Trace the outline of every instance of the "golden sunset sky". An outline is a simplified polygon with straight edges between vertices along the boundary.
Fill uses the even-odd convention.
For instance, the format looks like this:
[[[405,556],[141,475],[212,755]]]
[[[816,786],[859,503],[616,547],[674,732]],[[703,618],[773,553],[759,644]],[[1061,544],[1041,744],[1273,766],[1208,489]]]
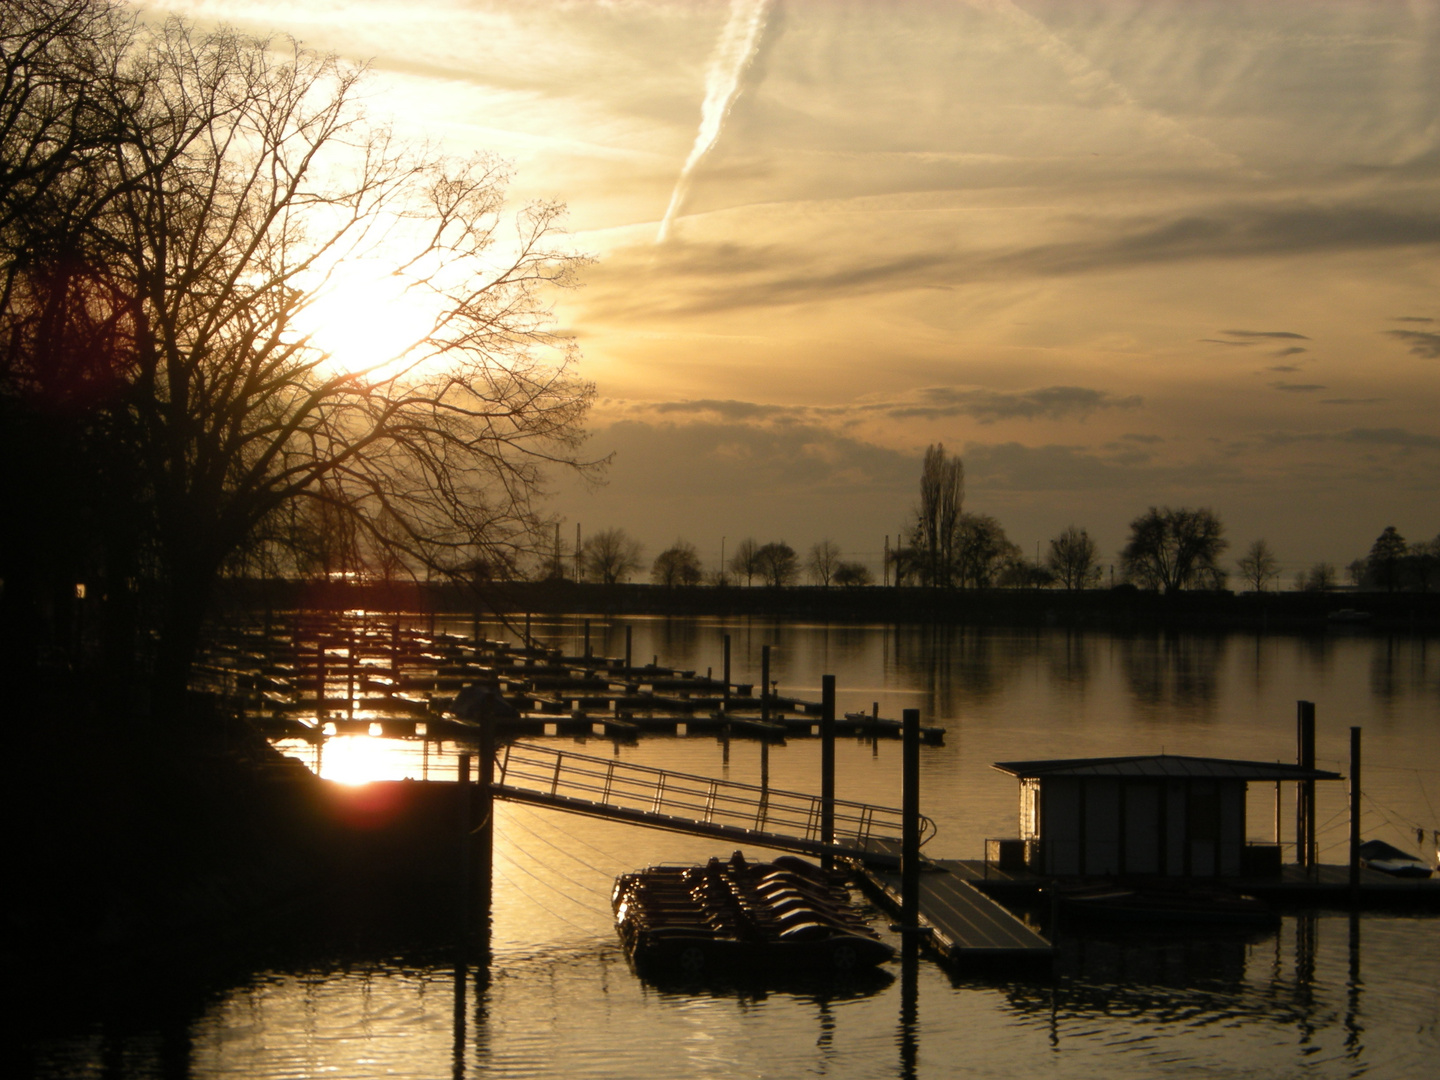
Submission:
[[[1392,523],[1411,541],[1440,534],[1440,3],[1423,0],[786,0],[583,2],[451,0],[175,0],[146,7],[263,34],[277,32],[373,68],[369,111],[456,154],[492,150],[514,162],[513,200],[564,200],[575,247],[596,256],[579,289],[556,298],[560,324],[583,348],[582,373],[599,387],[590,450],[616,454],[607,485],[590,492],[562,483],[553,504],[573,532],[622,525],[655,552],[682,536],[713,566],[722,541],[785,539],[800,551],[824,537],[873,565],[914,504],[922,450],[937,440],[966,461],[967,509],[996,516],[1027,553],[1071,523],[1090,529],[1111,562],[1132,518],[1151,504],[1211,505],[1226,522],[1234,559],[1253,538],[1267,537],[1291,573],[1321,559],[1343,566]]]

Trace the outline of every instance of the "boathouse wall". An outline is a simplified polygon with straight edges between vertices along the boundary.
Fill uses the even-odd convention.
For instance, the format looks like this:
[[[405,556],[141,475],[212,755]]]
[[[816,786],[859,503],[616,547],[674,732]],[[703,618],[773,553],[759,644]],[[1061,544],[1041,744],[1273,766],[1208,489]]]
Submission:
[[[1245,842],[1245,780],[1194,778],[1054,777],[1024,780],[1021,785],[1021,826],[1032,870],[1055,876],[1166,875],[1176,877],[1234,876],[1241,873]]]

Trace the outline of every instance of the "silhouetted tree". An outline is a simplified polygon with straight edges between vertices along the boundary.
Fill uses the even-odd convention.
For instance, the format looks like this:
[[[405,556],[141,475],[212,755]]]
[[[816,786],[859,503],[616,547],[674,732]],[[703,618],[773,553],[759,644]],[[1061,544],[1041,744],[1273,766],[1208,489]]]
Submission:
[[[1056,580],[1067,590],[1084,589],[1097,583],[1100,576],[1097,545],[1085,529],[1071,525],[1050,542],[1045,564]]]
[[[608,528],[587,537],[582,546],[581,559],[582,567],[588,579],[609,585],[626,581],[630,575],[641,569],[642,546],[622,528]]]
[[[1144,587],[1170,592],[1196,587],[1216,588],[1223,584],[1224,574],[1217,561],[1229,543],[1223,538],[1224,526],[1209,508],[1151,508],[1131,522],[1131,538],[1121,553],[1121,561],[1128,579]]]
[[[840,562],[841,551],[838,545],[827,539],[814,544],[809,551],[806,561],[806,567],[813,581],[824,587],[828,587],[833,581]]]
[[[960,457],[947,457],[942,443],[929,446],[923,458],[919,501],[911,531],[910,544],[926,584],[939,587],[950,586],[956,567],[964,497],[964,470]]]
[[[834,583],[839,586],[846,587],[857,587],[870,585],[873,581],[873,575],[867,566],[863,563],[855,561],[842,561],[837,564],[834,575]]]
[[[798,574],[798,559],[793,549],[783,541],[768,543],[760,547],[756,553],[756,560],[758,571],[768,585],[776,587],[787,586],[793,584]]]
[[[1021,561],[1022,554],[1018,546],[1009,540],[999,522],[991,516],[966,513],[960,516],[955,533],[955,560],[952,575],[953,583],[961,587],[986,588],[996,584],[999,576],[1007,565]]]
[[[1237,563],[1240,574],[1247,584],[1256,592],[1264,591],[1266,584],[1278,577],[1280,570],[1279,561],[1270,548],[1267,541],[1262,538],[1253,542]]]
[[[1309,592],[1324,593],[1333,591],[1337,583],[1336,567],[1324,561],[1313,564],[1303,578],[1303,590]]]
[[[1367,566],[1370,579],[1388,592],[1393,592],[1400,585],[1402,561],[1408,552],[1407,544],[1394,526],[1387,526],[1373,544],[1367,559]]]
[[[1403,576],[1407,584],[1423,592],[1427,592],[1434,588],[1440,587],[1440,534],[1435,539],[1412,544],[1403,560]]]
[[[702,569],[697,551],[693,544],[683,540],[677,540],[672,546],[659,554],[652,565],[652,580],[657,584],[669,587],[698,585],[702,579]]]
[[[541,288],[569,283],[578,263],[558,242],[559,206],[532,205],[505,227],[506,167],[491,158],[456,164],[410,150],[358,114],[355,71],[297,48],[287,52],[225,30],[204,36],[173,20],[139,34],[112,68],[97,72],[113,129],[73,176],[60,221],[17,217],[6,226],[6,332],[33,328],[6,362],[6,392],[34,367],[35,348],[66,266],[84,266],[89,321],[121,328],[118,383],[91,421],[109,456],[132,466],[130,491],[157,597],[155,701],[159,715],[177,716],[214,580],[233,553],[258,539],[281,545],[286,534],[268,527],[287,502],[321,504],[350,523],[366,544],[388,546],[412,572],[464,578],[476,559],[541,549],[546,521],[534,499],[546,467],[584,468],[578,438],[594,389],[572,375],[570,344],[552,334]],[[415,338],[380,360],[332,355],[320,344],[310,312],[367,265],[434,313]],[[24,248],[27,262],[16,271],[9,253]]]
[[[738,544],[729,562],[729,569],[738,577],[744,576],[747,587],[752,585],[754,577],[762,571],[757,557],[761,546],[752,538],[747,537]]]

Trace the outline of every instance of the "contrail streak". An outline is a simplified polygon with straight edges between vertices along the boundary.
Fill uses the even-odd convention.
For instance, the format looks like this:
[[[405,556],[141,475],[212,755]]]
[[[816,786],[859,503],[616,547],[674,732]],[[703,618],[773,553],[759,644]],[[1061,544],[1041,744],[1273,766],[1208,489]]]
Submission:
[[[706,89],[700,124],[693,147],[679,174],[670,202],[659,228],[656,243],[664,242],[668,237],[672,223],[688,194],[693,173],[718,139],[723,123],[740,92],[742,77],[756,54],[767,20],[772,0],[732,0],[730,16],[713,53],[706,76]]]

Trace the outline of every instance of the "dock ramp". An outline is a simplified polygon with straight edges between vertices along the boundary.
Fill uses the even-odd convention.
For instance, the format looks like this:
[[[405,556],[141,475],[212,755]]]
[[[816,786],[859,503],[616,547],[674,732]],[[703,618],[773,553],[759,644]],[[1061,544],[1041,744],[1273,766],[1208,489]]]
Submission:
[[[834,844],[826,844],[821,837],[822,799],[815,795],[664,770],[519,741],[506,747],[497,758],[492,794],[497,798],[673,831],[814,856],[829,854],[883,866],[897,866],[902,821],[901,810],[842,800],[834,800]],[[934,822],[922,817],[922,840],[934,834]]]

